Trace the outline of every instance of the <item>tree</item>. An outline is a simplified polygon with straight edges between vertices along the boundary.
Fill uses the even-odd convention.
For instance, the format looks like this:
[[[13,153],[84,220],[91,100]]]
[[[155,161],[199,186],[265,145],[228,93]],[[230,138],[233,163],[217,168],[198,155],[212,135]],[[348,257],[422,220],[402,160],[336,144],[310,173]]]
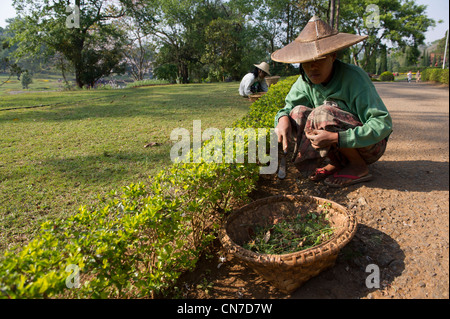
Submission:
[[[414,46],[410,46],[406,47],[405,51],[406,55],[406,65],[404,66],[410,66],[417,65],[419,61],[420,51],[417,47],[417,45],[412,45]]]
[[[428,67],[429,65],[429,58],[428,53],[426,49],[424,49],[422,56],[421,62],[421,66]]]
[[[149,71],[154,61],[154,53],[156,49],[154,44],[149,40],[149,36],[137,20],[132,17],[128,16],[118,20],[117,25],[127,33],[127,43],[124,49],[123,53],[125,57],[127,68],[132,76],[136,81],[140,81],[144,79],[144,75]]]
[[[254,10],[254,3],[247,0],[231,0],[227,1],[219,0],[144,0],[145,10],[154,12],[150,14],[139,14],[139,18],[147,33],[152,35],[157,41],[157,48],[156,66],[160,71],[163,64],[173,65],[177,66],[178,82],[186,83],[194,79],[200,79],[210,77],[223,80],[227,75],[236,78],[242,76],[243,67],[251,58],[254,63],[266,55],[260,54],[261,38],[257,33],[253,32],[256,28],[251,24],[252,19],[247,19]],[[166,67],[161,70],[171,70],[171,67]]]
[[[384,72],[388,70],[387,55],[387,50],[386,45],[381,45],[379,52],[379,59],[380,59],[377,70],[377,74],[379,75]]]
[[[21,0],[14,0],[13,4],[21,19],[16,19],[11,26],[15,33],[12,41],[18,45],[17,56],[20,57],[37,54],[43,43],[47,51],[47,57],[59,52],[73,66],[75,74],[75,80],[78,87],[91,86],[99,79],[108,74],[120,65],[126,35],[110,21],[124,15],[127,7],[131,5],[131,0],[127,1],[123,0],[113,2],[106,0],[75,0],[75,7],[68,6],[69,1],[57,0],[41,0],[37,1]]]
[[[340,0],[329,0],[328,14],[329,20],[329,25],[334,29],[338,30],[339,28],[339,20],[340,4]]]
[[[146,14],[139,14],[138,18],[146,33],[151,34],[157,39],[157,43],[160,48],[166,48],[159,50],[159,57],[156,59],[162,63],[176,64],[178,72],[178,76],[182,83],[187,83],[189,80],[189,65],[200,60],[200,54],[196,48],[197,43],[203,39],[203,28],[198,25],[201,19],[198,15],[199,8],[203,6],[205,1],[207,6],[210,6],[209,1],[191,0],[175,0],[171,1],[157,0],[146,0],[142,2]]]
[[[23,73],[22,76],[21,82],[23,89],[28,89],[29,83],[30,85],[33,81],[32,80],[32,75],[27,71]]]
[[[255,20],[258,26],[269,24],[273,25],[274,29],[277,33],[273,38],[277,39],[276,45],[279,47],[284,46],[295,40],[301,31],[313,15],[324,16],[328,10],[326,8],[328,1],[322,0],[318,0],[314,1],[310,0],[262,0],[261,5],[256,12]]]
[[[202,55],[201,62],[210,66],[208,76],[210,79],[215,77],[218,80],[225,80],[225,78],[231,78],[235,80],[240,80],[243,74],[249,71],[248,67],[260,61],[267,60],[267,54],[263,39],[257,28],[253,27],[244,21],[243,17],[239,17],[238,13],[232,9],[228,9],[226,15],[213,19],[205,29],[205,48]]]
[[[7,34],[4,29],[0,27],[0,70],[5,73],[8,73],[8,78],[4,81],[0,81],[0,86],[3,85],[9,81],[11,77],[16,76],[20,79],[20,76],[23,71],[21,67],[16,63],[10,59],[11,48],[11,44],[7,39]]]
[[[447,42],[447,50],[445,50],[446,46],[446,42],[448,39],[450,43],[450,39],[447,36],[448,31],[447,30],[444,36],[444,37],[439,40],[438,41],[437,46],[435,50],[435,53],[441,57],[442,60],[444,56],[444,53],[446,57],[446,61],[448,61],[449,57],[449,53],[448,44]]]
[[[355,64],[360,64],[366,70],[371,63],[371,57],[377,53],[381,45],[390,45],[394,47],[404,47],[408,46],[416,48],[424,42],[426,30],[430,27],[435,25],[435,21],[427,17],[425,13],[426,5],[418,5],[412,0],[379,0],[375,2],[371,0],[348,0],[342,3],[340,13],[340,19],[341,31],[351,33],[369,36],[367,40],[358,45],[352,46],[352,53]],[[410,56],[411,61],[416,57],[417,51],[412,49]]]

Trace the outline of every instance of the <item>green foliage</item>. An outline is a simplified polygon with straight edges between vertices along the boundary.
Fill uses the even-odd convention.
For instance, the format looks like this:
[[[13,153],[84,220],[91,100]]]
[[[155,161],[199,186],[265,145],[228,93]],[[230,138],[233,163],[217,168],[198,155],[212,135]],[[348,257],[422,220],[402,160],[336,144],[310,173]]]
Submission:
[[[423,82],[430,81],[438,82],[442,83],[447,84],[449,83],[449,71],[448,69],[434,68],[428,68],[424,70],[423,70],[421,78]]]
[[[32,76],[29,72],[26,72],[22,74],[21,79],[22,88],[24,89],[28,89],[29,84],[33,83]]]
[[[211,66],[210,70],[213,70],[218,75],[214,76],[211,71],[210,71],[209,76],[213,82],[214,78],[223,81],[229,74],[235,78],[241,76],[240,71],[240,65],[245,47],[244,43],[241,43],[242,33],[243,32],[242,28],[239,28],[240,22],[237,20],[225,19],[220,17],[212,21],[209,24],[205,29],[205,39],[206,45],[202,56],[201,61]]]
[[[177,69],[176,65],[172,64],[163,64],[154,69],[154,73],[155,75],[158,79],[165,80],[171,83],[175,83],[177,78]]]
[[[441,69],[433,69],[430,71],[429,80],[432,81],[439,82],[440,80]]]
[[[121,62],[123,58],[123,51],[126,44],[126,33],[110,21],[125,14],[125,3],[105,4],[109,1],[86,1],[77,7],[79,11],[67,12],[67,2],[52,0],[43,0],[41,1],[14,1],[14,7],[21,18],[17,18],[8,26],[14,35],[10,42],[17,45],[17,49],[14,54],[17,57],[49,57],[60,53],[75,70],[76,81],[77,87],[92,86],[97,80],[113,71],[122,71]]]
[[[389,0],[349,0],[341,3],[340,14],[340,31],[345,32],[369,35],[367,40],[350,48],[353,54],[358,59],[358,53],[361,51],[363,57],[360,64],[362,68],[371,73],[375,73],[374,69],[375,59],[384,41],[388,40],[402,49],[407,48],[407,52],[403,50],[408,61],[416,63],[420,53],[417,49],[418,45],[423,44],[425,37],[425,33],[429,27],[435,26],[435,21],[426,15],[426,6],[417,4],[413,1]],[[371,7],[378,10],[370,10]]]
[[[77,214],[66,219],[49,221],[42,224],[41,229],[35,238],[19,251],[6,251],[0,262],[0,286],[2,298],[76,298],[127,298],[158,297],[171,288],[182,273],[193,268],[202,252],[214,239],[225,213],[230,210],[232,204],[245,200],[258,179],[259,168],[257,164],[245,163],[241,164],[207,161],[204,156],[198,163],[176,163],[161,171],[146,185],[139,183],[124,187],[121,192],[112,191],[106,198],[104,206],[97,209],[80,208]],[[235,123],[234,127],[271,127],[276,110],[284,106],[284,98],[297,77],[291,77],[274,84],[265,96],[253,104],[248,115]],[[68,288],[73,274],[69,269],[70,264],[79,267],[80,287]],[[214,146],[214,138],[210,143]]]
[[[387,72],[384,72],[379,76],[379,80],[382,81],[394,81],[394,74],[393,76],[392,72],[386,71]]]
[[[128,185],[119,192],[112,192],[105,200],[105,205],[97,209],[80,208],[79,213],[64,220],[58,219],[44,223],[35,238],[19,251],[6,251],[0,262],[0,281],[1,297],[6,298],[71,298],[133,298],[162,296],[173,285],[182,273],[194,267],[202,251],[214,240],[224,214],[230,210],[232,204],[245,200],[248,193],[253,189],[259,174],[259,164],[246,163],[242,164],[207,161],[203,158],[199,163],[175,163],[155,176],[147,186],[142,183]],[[234,124],[234,128],[261,127],[272,127],[274,114],[284,103],[284,98],[297,77],[291,77],[274,84],[265,96],[253,104],[248,115]],[[68,288],[67,282],[71,277],[70,264],[79,267],[80,288]],[[214,138],[210,143],[214,146]]]
[[[445,69],[441,71],[440,82],[445,84],[449,84],[449,69]]]
[[[113,192],[104,208],[92,212],[83,206],[78,214],[65,220],[44,223],[38,236],[17,254],[7,251],[2,259],[0,270],[0,281],[3,297],[12,298],[34,298],[66,296],[88,298],[118,298],[156,296],[172,285],[181,273],[194,267],[202,249],[214,239],[213,233],[217,229],[223,213],[229,210],[230,200],[244,198],[252,187],[257,177],[256,170],[243,165],[209,164],[203,162],[198,164],[177,164],[159,173],[148,187],[141,183],[124,187],[120,196]],[[69,274],[66,270],[67,265],[78,265],[81,276],[81,287],[69,289],[65,285]]]
[[[269,92],[264,95],[251,105],[249,113],[241,120],[236,125],[243,128],[248,127],[260,128],[267,127],[274,127],[274,119],[276,114],[280,108],[284,108],[286,95],[288,94],[292,86],[298,78],[298,74],[297,76],[291,76],[281,80],[275,84],[271,86]]]

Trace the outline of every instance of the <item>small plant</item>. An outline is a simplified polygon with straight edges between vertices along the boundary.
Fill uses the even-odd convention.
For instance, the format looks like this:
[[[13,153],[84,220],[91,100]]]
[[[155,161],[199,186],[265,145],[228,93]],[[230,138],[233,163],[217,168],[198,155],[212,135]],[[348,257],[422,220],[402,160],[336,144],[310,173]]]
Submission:
[[[296,215],[275,219],[273,225],[263,226],[256,226],[249,232],[253,232],[252,239],[243,245],[244,248],[262,254],[285,254],[303,250],[316,246],[328,240],[332,237],[334,230],[330,226],[326,215],[328,211],[326,208],[323,212],[311,211],[305,214],[300,213]]]
[[[28,89],[29,84],[33,83],[31,74],[27,71],[22,74],[21,82],[23,89]]]
[[[379,78],[380,81],[394,81],[394,74],[393,76],[392,72],[387,71],[382,73],[381,74]]]

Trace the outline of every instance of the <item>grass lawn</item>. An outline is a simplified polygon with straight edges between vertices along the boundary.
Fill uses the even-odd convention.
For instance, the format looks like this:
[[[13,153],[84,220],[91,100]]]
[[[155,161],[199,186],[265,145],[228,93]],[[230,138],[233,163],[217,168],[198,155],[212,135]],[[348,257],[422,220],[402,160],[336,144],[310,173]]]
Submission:
[[[173,144],[170,138],[171,131],[179,126],[192,131],[193,120],[202,120],[202,130],[211,127],[224,129],[247,113],[250,103],[238,95],[238,82],[231,83],[174,85],[133,88],[118,90],[86,90],[66,92],[49,92],[10,94],[4,91],[0,92],[0,251],[29,241],[42,222],[48,219],[63,218],[75,213],[81,205],[94,207],[101,204],[101,198],[112,190],[120,191],[121,187],[140,181],[146,182],[165,165],[170,165],[170,150]],[[149,142],[158,142],[158,146],[144,147]],[[51,106],[23,108],[42,104]]]
[[[21,80],[18,80],[16,76],[9,77],[8,75],[4,74],[0,74],[0,84],[8,80],[8,82],[0,86],[0,94],[12,92],[25,91],[23,92],[32,91],[51,91],[60,90],[63,86],[63,82],[57,81],[63,77],[56,75],[43,75],[39,74],[33,75],[33,82],[29,85],[29,89],[24,90],[21,83]]]

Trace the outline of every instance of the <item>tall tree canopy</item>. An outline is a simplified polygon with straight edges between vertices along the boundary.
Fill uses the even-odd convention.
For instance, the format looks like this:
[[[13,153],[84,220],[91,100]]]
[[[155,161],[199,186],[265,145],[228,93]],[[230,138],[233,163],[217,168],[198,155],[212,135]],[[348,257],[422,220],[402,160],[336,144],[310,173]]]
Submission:
[[[152,58],[158,74],[183,83],[207,78],[211,80],[238,79],[256,63],[263,61],[270,62],[270,54],[295,39],[314,14],[331,23],[341,31],[370,36],[367,40],[348,49],[344,60],[359,65],[369,72],[375,73],[387,68],[386,56],[391,48],[401,49],[410,63],[416,63],[420,54],[418,47],[423,43],[425,31],[436,23],[425,15],[426,6],[418,5],[412,0],[183,0],[14,0],[14,5],[20,16],[9,26],[14,38],[8,42],[17,46],[16,55],[24,57],[44,52],[51,56],[57,55],[62,69],[68,67],[75,72],[77,86],[92,85],[98,79],[126,63],[136,79],[142,79]],[[280,65],[272,63],[274,72],[282,71]],[[123,21],[132,21],[129,27],[123,28]],[[153,44],[142,40],[148,38],[154,39]]]
[[[341,31],[363,35],[367,35],[370,37],[361,44],[353,47],[352,50],[355,62],[365,69],[373,67],[373,60],[377,55],[382,46],[388,44],[393,47],[401,47],[405,49],[409,47],[410,56],[411,62],[416,59],[421,54],[416,48],[424,42],[426,32],[428,28],[435,25],[434,21],[425,15],[426,6],[422,5],[418,5],[412,0],[347,0],[341,2],[340,20]],[[359,62],[359,53],[364,54],[360,64]]]
[[[129,1],[87,0],[77,0],[71,5],[69,1],[57,0],[14,0],[13,4],[20,18],[15,19],[11,27],[15,34],[13,40],[18,46],[16,53],[17,57],[38,53],[45,46],[48,56],[59,52],[71,63],[75,71],[76,84],[79,88],[88,85],[92,85],[102,76],[107,75],[119,65],[122,58],[122,50],[125,44],[125,34],[118,27],[111,23],[113,19],[123,16],[126,12],[127,5],[132,5]]]

